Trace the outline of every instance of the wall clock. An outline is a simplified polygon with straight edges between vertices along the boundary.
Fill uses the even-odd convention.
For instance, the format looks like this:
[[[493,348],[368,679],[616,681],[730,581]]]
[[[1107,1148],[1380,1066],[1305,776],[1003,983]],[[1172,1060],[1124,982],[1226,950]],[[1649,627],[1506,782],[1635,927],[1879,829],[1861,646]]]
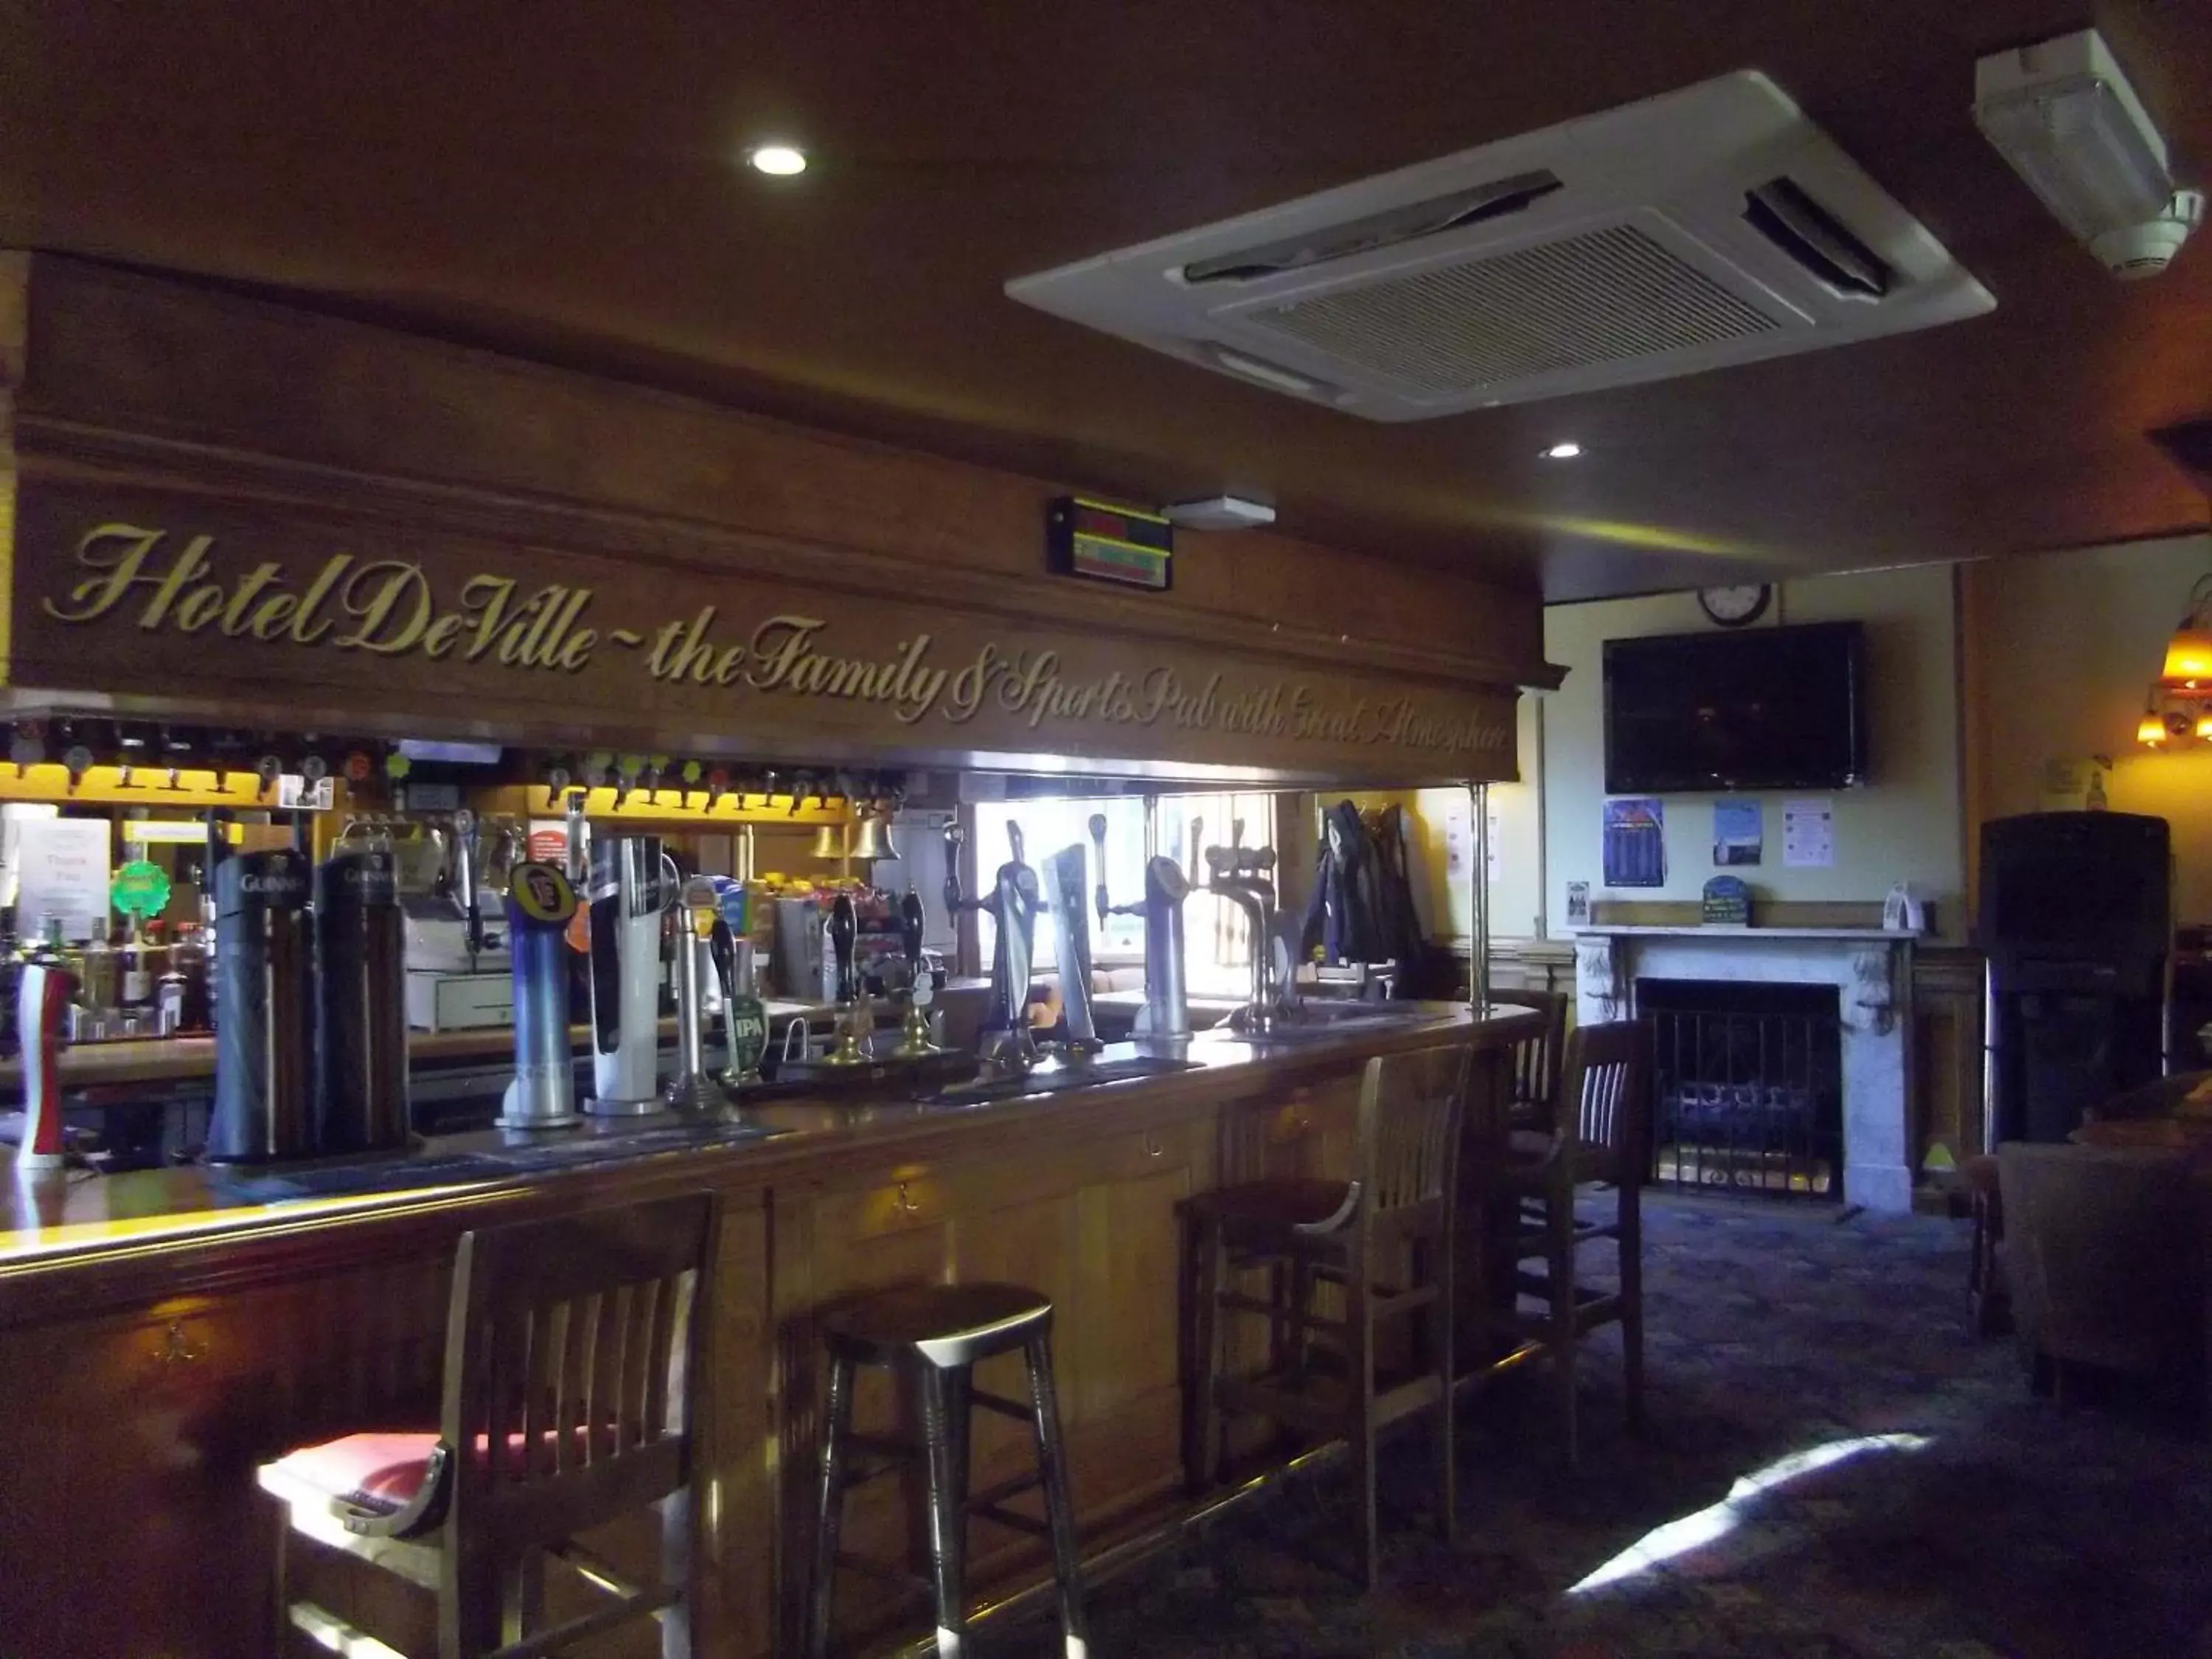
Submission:
[[[1717,625],[1731,628],[1746,626],[1758,620],[1766,611],[1773,596],[1771,585],[1745,584],[1705,587],[1698,591],[1698,601],[1705,614]]]

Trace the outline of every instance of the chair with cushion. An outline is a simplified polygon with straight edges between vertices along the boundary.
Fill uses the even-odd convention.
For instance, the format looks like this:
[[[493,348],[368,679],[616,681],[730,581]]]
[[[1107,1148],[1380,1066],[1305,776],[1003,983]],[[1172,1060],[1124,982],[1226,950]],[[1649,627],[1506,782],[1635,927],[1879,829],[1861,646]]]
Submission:
[[[2047,1378],[2063,1401],[2069,1389],[2069,1371],[2083,1367],[2186,1379],[2204,1359],[2204,1240],[2189,1160],[2171,1152],[2008,1142],[1996,1153],[2006,1224],[2001,1257],[2019,1341],[2038,1381]]]
[[[689,1655],[690,1548],[696,1507],[691,1433],[702,1399],[696,1309],[704,1306],[716,1206],[704,1194],[470,1231],[461,1238],[450,1294],[442,1406],[436,1431],[362,1433],[297,1450],[259,1470],[259,1485],[286,1506],[280,1552],[279,1619],[338,1652],[368,1651],[369,1632],[295,1594],[308,1554],[335,1550],[434,1597],[439,1659],[535,1659],[637,1619],[659,1620],[663,1655]],[[588,1528],[658,1509],[659,1526],[659,1583],[639,1586],[575,1538]],[[548,1562],[574,1569],[591,1610],[543,1627]]]
[[[1199,1493],[1219,1480],[1224,1419],[1253,1413],[1319,1439],[1346,1438],[1351,1446],[1358,1509],[1356,1576],[1371,1589],[1377,1578],[1375,1443],[1379,1429],[1424,1411],[1435,1411],[1441,1527],[1449,1538],[1455,1528],[1452,1410],[1455,1170],[1470,1059],[1464,1047],[1444,1047],[1370,1059],[1360,1093],[1355,1168],[1352,1180],[1269,1179],[1202,1194],[1191,1200],[1195,1378],[1185,1443],[1187,1485]],[[1255,1378],[1224,1376],[1223,1314],[1261,1318],[1286,1337],[1273,1370]],[[1377,1383],[1377,1327],[1418,1316],[1424,1321],[1413,1370],[1400,1379]],[[1274,1293],[1262,1298],[1237,1289],[1236,1274],[1254,1267],[1271,1268]],[[1340,1287],[1344,1317],[1325,1317],[1314,1310],[1317,1282]],[[1316,1356],[1316,1335],[1329,1351]]]
[[[1632,1428],[1643,1422],[1643,1328],[1640,1190],[1649,1173],[1653,1039],[1649,1022],[1638,1020],[1579,1027],[1566,1039],[1557,1123],[1548,1134],[1516,1129],[1471,1177],[1480,1202],[1516,1264],[1541,1263],[1540,1272],[1516,1264],[1515,1302],[1477,1315],[1484,1328],[1507,1346],[1484,1374],[1493,1374],[1536,1357],[1548,1357],[1554,1369],[1564,1458],[1571,1468],[1579,1458],[1575,1370],[1581,1343],[1595,1328],[1617,1321],[1622,1328],[1628,1413]],[[1618,1288],[1603,1291],[1577,1283],[1577,1255],[1582,1246],[1603,1238],[1615,1242],[1619,1265]],[[1577,1208],[1583,1194],[1599,1186],[1610,1188],[1613,1215],[1586,1218]],[[1524,1311],[1521,1299],[1533,1299],[1537,1307]]]

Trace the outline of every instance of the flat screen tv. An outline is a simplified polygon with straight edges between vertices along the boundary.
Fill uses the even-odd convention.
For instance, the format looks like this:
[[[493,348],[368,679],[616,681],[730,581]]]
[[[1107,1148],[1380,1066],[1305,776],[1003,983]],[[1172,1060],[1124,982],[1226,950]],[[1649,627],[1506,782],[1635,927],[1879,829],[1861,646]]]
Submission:
[[[1605,785],[1610,793],[1651,793],[1845,787],[1868,779],[1863,628],[1856,621],[1713,633],[1610,640],[1604,643]]]

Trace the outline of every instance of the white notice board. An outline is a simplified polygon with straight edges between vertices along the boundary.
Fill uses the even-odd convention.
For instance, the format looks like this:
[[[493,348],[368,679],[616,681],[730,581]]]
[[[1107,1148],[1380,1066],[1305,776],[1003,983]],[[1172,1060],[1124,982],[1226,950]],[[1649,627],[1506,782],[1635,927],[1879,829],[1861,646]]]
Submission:
[[[87,939],[108,922],[112,828],[106,819],[56,818],[23,823],[19,844],[18,927],[27,937],[35,937],[46,915],[61,917],[64,936],[70,939]]]

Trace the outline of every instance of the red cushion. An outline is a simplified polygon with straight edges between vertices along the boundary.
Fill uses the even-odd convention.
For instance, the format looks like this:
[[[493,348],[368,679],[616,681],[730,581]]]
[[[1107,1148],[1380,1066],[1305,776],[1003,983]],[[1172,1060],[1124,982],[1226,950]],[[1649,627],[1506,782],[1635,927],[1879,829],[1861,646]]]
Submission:
[[[437,1437],[434,1432],[373,1432],[356,1434],[295,1450],[279,1461],[277,1468],[289,1477],[341,1501],[378,1513],[392,1513],[404,1507],[419,1492]]]

